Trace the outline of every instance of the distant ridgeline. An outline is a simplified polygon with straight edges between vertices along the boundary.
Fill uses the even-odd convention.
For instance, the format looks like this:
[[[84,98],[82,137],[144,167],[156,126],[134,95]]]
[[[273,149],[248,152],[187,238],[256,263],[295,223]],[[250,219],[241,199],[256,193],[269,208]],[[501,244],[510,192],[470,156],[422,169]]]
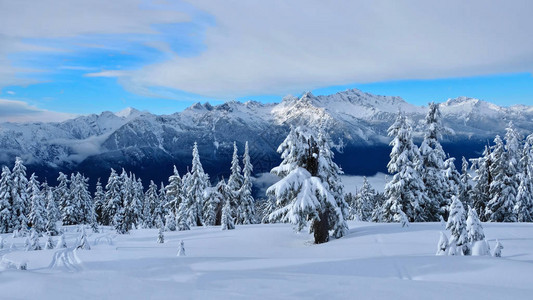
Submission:
[[[276,149],[294,126],[322,127],[331,137],[336,162],[347,175],[369,175],[386,171],[390,150],[387,128],[395,121],[398,111],[402,111],[410,120],[415,143],[420,144],[424,136],[424,120],[427,108],[409,104],[399,97],[378,96],[355,90],[350,90],[327,96],[317,96],[307,93],[298,98],[289,96],[276,104],[264,104],[251,101],[243,103],[233,101],[217,106],[196,104],[181,112],[169,115],[156,115],[131,109],[124,113],[116,114],[108,112],[80,117],[60,123],[0,124],[0,165],[12,165],[18,155],[25,162],[29,174],[35,172],[41,181],[45,179],[52,185],[56,185],[59,171],[67,174],[79,172],[90,178],[90,189],[93,193],[98,178],[108,178],[111,167],[120,172],[122,168],[143,178],[159,183],[168,179],[175,165],[181,174],[185,174],[192,158],[191,153],[193,143],[197,142],[203,165],[214,185],[223,177],[228,178],[234,140],[240,150],[248,140],[250,144],[250,157],[256,174],[268,172],[281,162]],[[517,131],[523,135],[533,128],[533,108],[526,106],[500,107],[480,100],[462,97],[439,104],[443,126],[449,129],[444,132],[441,141],[444,151],[453,157],[475,158],[481,155],[485,145],[498,134],[503,136],[508,122],[512,121]],[[458,169],[461,162],[458,158],[455,163]]]

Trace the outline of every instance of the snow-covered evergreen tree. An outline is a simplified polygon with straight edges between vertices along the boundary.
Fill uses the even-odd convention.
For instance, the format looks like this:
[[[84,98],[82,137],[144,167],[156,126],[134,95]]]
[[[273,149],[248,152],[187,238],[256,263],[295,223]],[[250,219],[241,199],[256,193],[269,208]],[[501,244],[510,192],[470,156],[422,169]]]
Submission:
[[[343,207],[339,207],[337,200],[333,195],[328,182],[328,176],[341,169],[327,158],[332,158],[331,149],[326,149],[326,143],[318,143],[317,134],[308,128],[298,127],[291,129],[289,134],[279,147],[278,150],[283,160],[278,167],[273,168],[271,172],[282,178],[280,181],[268,188],[267,195],[276,201],[277,208],[270,216],[270,221],[280,221],[292,223],[297,231],[301,230],[310,222],[310,232],[314,233],[315,243],[323,243],[329,241],[329,230],[333,231],[336,239],[346,234],[347,228],[344,216]],[[342,194],[340,199],[345,203]]]
[[[62,198],[59,207],[61,213],[62,221],[64,225],[73,225],[79,223],[80,211],[80,187],[77,181],[76,175],[72,172],[70,179],[70,187],[66,197]]]
[[[393,139],[390,144],[393,148],[390,154],[390,160],[387,166],[389,173],[394,174],[392,180],[385,185],[385,194],[386,200],[382,207],[383,213],[383,221],[390,222],[400,219],[401,211],[405,213],[410,221],[420,222],[421,221],[430,221],[436,218],[438,214],[438,206],[436,201],[431,202],[426,195],[424,183],[418,170],[420,169],[420,155],[418,149],[414,144],[411,134],[411,128],[408,124],[407,118],[400,112],[396,120],[388,130],[388,133]]]
[[[186,256],[185,248],[184,246],[184,242],[182,239],[180,242],[180,248],[179,248],[177,256]]]
[[[505,143],[506,159],[507,165],[506,172],[508,177],[510,177],[511,183],[516,191],[520,182],[520,175],[523,171],[521,162],[522,146],[521,142],[522,138],[513,125],[512,121],[510,121],[508,126],[506,129],[506,134],[504,139]]]
[[[492,162],[490,173],[493,175],[493,180],[490,185],[489,190],[490,196],[491,198],[485,209],[485,218],[490,221],[495,222],[512,222],[516,220],[516,217],[513,212],[517,190],[514,186],[514,176],[507,172],[511,166],[508,161],[508,156],[505,151],[503,141],[496,135],[494,148],[491,154]]]
[[[159,197],[157,191],[157,185],[151,180],[149,187],[145,194],[143,213],[144,226],[147,228],[152,228],[156,227],[156,220],[158,216],[161,218],[163,217],[162,212],[160,206],[160,202]]]
[[[222,200],[222,196],[219,192],[217,187],[206,188],[206,191],[204,192],[205,204],[203,209],[204,215],[204,225],[211,226],[216,225],[217,218],[217,214]]]
[[[170,211],[165,217],[165,226],[166,230],[171,231],[176,231],[177,227],[176,222],[176,218]]]
[[[16,161],[11,173],[12,188],[11,192],[12,206],[12,229],[25,229],[28,223],[29,205],[29,198],[26,190],[28,185],[28,181],[26,175],[26,168],[23,164],[23,162],[20,157],[16,157]]]
[[[179,205],[182,201],[183,196],[182,195],[183,188],[182,184],[182,180],[177,169],[174,164],[173,174],[168,179],[169,183],[166,187],[166,193],[168,200],[168,207],[171,213],[175,216],[179,207]]]
[[[428,200],[423,208],[425,216],[420,220],[429,221],[438,221],[438,213],[444,217],[448,216],[446,210],[449,204],[447,192],[449,190],[448,183],[445,177],[445,167],[444,163],[446,156],[438,139],[442,134],[443,128],[441,122],[441,115],[438,104],[430,103],[428,112],[425,119],[426,129],[424,139],[420,147],[421,164],[420,171],[423,182],[425,186],[425,190]]]
[[[35,230],[31,230],[31,233],[29,239],[29,244],[26,245],[26,251],[31,251],[42,250],[42,248],[39,241],[39,235]]]
[[[159,228],[158,232],[158,236],[157,243],[164,243],[164,232],[163,228]]]
[[[13,188],[12,186],[11,173],[10,169],[6,166],[2,166],[2,173],[0,176],[0,233],[7,233],[12,231],[14,222],[12,219],[14,216],[12,210],[12,194],[11,192]]]
[[[56,246],[54,241],[51,235],[49,235],[47,239],[47,241],[45,245],[45,249],[54,249]]]
[[[186,183],[184,183],[185,191],[185,198],[182,203],[184,203],[187,211],[187,221],[189,226],[201,226],[204,222],[203,218],[204,194],[205,189],[209,186],[209,176],[204,171],[200,159],[197,144],[195,141],[193,148],[193,153],[192,166],[190,174],[187,178]]]
[[[157,206],[157,213],[153,213],[156,215],[155,219],[157,219],[157,218],[158,213],[161,217],[161,220],[163,220],[165,215],[166,215],[168,209],[167,208],[168,199],[166,195],[166,188],[162,181],[160,187],[158,194],[159,198],[159,206]]]
[[[56,204],[57,204],[59,212],[60,212],[59,219],[61,221],[63,221],[63,209],[66,205],[66,202],[70,201],[70,197],[69,182],[67,175],[59,171],[59,175],[57,179],[58,185],[53,189]]]
[[[122,207],[122,191],[121,182],[115,170],[111,168],[111,173],[109,177],[108,182],[106,186],[105,201],[106,204],[104,210],[104,225],[111,225],[116,214]]]
[[[533,222],[533,183],[530,177],[525,173],[521,173],[521,179],[516,198],[516,203],[514,208],[514,212],[516,215],[517,221],[522,222]]]
[[[42,186],[45,204],[46,204],[46,219],[45,230],[49,236],[54,236],[59,234],[59,229],[57,225],[58,221],[61,219],[61,215],[57,205],[53,190],[45,181]]]
[[[533,133],[526,138],[526,139],[522,149],[519,162],[521,173],[516,175],[520,181],[517,192],[514,210],[518,222],[533,222]]]
[[[234,220],[232,216],[231,207],[231,201],[227,198],[222,208],[221,225],[221,229],[224,230],[231,230],[235,228]]]
[[[93,199],[94,203],[94,211],[97,223],[102,224],[104,224],[105,220],[105,216],[104,215],[106,203],[105,200],[105,194],[99,177],[96,184],[96,188]]]
[[[235,141],[233,145],[233,152],[231,164],[231,173],[229,178],[227,182],[227,186],[230,193],[230,200],[233,216],[237,224],[242,224],[241,215],[241,201],[240,197],[241,195],[240,191],[244,181],[243,175],[241,173],[241,168],[239,164],[238,149]]]
[[[490,191],[489,193],[490,186],[493,180],[493,176],[491,173],[492,165],[491,150],[488,144],[483,151],[483,156],[479,158],[475,159],[471,159],[472,167],[475,171],[476,175],[473,179],[475,183],[472,192],[472,201],[473,207],[476,211],[482,221],[486,221],[485,214],[486,206],[490,199]]]
[[[372,223],[373,222],[383,222],[384,220],[384,212],[383,207],[386,200],[385,194],[381,193],[376,193],[374,200],[374,206],[371,218]]]
[[[334,154],[331,150],[332,148],[330,138],[328,134],[323,129],[319,129],[317,137],[317,141],[319,152],[318,176],[322,181],[327,183],[329,190],[333,197],[341,214],[333,213],[328,214],[329,218],[328,224],[334,224],[332,228],[334,237],[339,238],[346,235],[348,232],[348,227],[346,221],[349,211],[349,207],[344,198],[344,187],[340,175],[344,174],[341,168],[337,164],[333,162]]]
[[[67,244],[66,243],[64,234],[62,234],[59,236],[58,243],[56,245],[56,249],[58,249],[67,248]]]
[[[190,226],[188,208],[187,203],[188,202],[184,201],[179,205],[178,211],[176,217],[177,225],[177,229],[181,231],[190,230]]]
[[[440,256],[448,254],[447,253],[449,242],[446,233],[441,231],[440,233],[440,237],[438,243],[437,251],[436,255]]]
[[[497,239],[493,255],[495,257],[501,257],[501,252],[504,247]]]
[[[76,247],[76,249],[87,250],[91,250],[90,244],[89,243],[87,239],[87,235],[84,227],[82,227],[82,230],[79,238],[78,239],[78,244]]]
[[[469,167],[469,163],[463,155],[462,160],[462,162],[461,173],[459,178],[460,182],[458,194],[459,198],[465,207],[472,205],[472,201],[471,197],[472,193],[471,176],[468,171]]]
[[[453,196],[449,211],[449,215],[448,220],[446,225],[446,229],[451,231],[452,238],[450,243],[453,243],[466,255],[470,253],[470,249],[467,244],[468,242],[466,217],[466,213],[463,206],[461,202],[457,196]]]
[[[142,224],[142,213],[144,198],[145,197],[144,192],[144,187],[141,178],[137,178],[135,181],[135,174],[133,174],[133,181],[132,179],[133,191],[132,200],[129,204],[130,211],[131,215],[131,226],[137,227]]]
[[[447,189],[444,191],[445,199],[451,199],[456,194],[464,205],[465,204],[460,197],[460,194],[463,189],[461,178],[461,174],[457,170],[455,166],[455,158],[451,157],[444,161],[444,177],[446,181],[446,185]]]
[[[252,183],[251,174],[253,170],[249,153],[249,147],[247,141],[245,144],[245,151],[243,157],[243,183],[239,191],[240,199],[240,206],[238,210],[240,214],[238,219],[241,224],[252,224],[256,223],[255,201],[252,195]]]
[[[93,200],[89,191],[88,179],[78,172],[71,181],[71,193],[72,203],[75,210],[78,210],[73,214],[77,222],[72,224],[92,224],[96,222],[96,218],[94,212],[94,207]]]
[[[466,228],[468,241],[473,244],[478,241],[481,241],[485,239],[484,231],[478,216],[475,210],[470,207],[468,207],[468,216],[466,222]]]
[[[40,189],[40,184],[37,179],[37,176],[33,172],[28,183],[28,187],[27,192],[30,198],[30,208],[29,221],[32,225],[32,227],[38,234],[44,232],[46,228],[45,209],[45,203],[43,194]]]
[[[361,188],[355,197],[355,207],[357,219],[361,221],[370,221],[374,210],[374,200],[376,196],[376,192],[369,183],[366,177],[363,177],[363,184]]]

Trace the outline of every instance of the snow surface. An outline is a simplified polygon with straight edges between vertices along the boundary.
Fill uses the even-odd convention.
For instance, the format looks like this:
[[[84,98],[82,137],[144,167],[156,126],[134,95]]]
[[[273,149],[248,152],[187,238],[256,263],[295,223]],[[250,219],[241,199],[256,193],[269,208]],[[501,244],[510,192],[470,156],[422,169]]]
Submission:
[[[493,250],[497,238],[504,246],[502,258],[487,256],[435,256],[439,232],[444,229],[439,223],[412,223],[405,229],[396,223],[384,224],[349,222],[350,232],[346,237],[319,245],[311,245],[312,237],[305,233],[295,234],[289,224],[242,225],[233,230],[221,231],[219,227],[197,227],[189,231],[165,232],[165,244],[157,244],[158,229],[133,230],[129,235],[118,235],[108,228],[102,233],[95,234],[87,230],[91,250],[56,249],[26,252],[22,250],[25,238],[14,238],[4,233],[6,248],[1,250],[0,291],[3,299],[226,299],[294,299],[298,298],[353,299],[530,299],[533,292],[533,224],[519,223],[484,223],[485,232]],[[72,247],[79,234],[73,226],[65,235],[68,246]],[[180,240],[183,240],[187,256],[177,257]],[[14,267],[25,262],[28,270],[19,270]],[[17,250],[8,249],[13,242]],[[47,238],[40,238],[43,245]]]

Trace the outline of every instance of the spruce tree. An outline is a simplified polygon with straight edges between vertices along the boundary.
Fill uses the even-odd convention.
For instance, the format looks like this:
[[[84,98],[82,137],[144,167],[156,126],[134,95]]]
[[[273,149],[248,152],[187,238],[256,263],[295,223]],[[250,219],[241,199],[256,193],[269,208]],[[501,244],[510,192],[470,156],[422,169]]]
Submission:
[[[393,139],[390,144],[392,148],[390,155],[390,160],[387,166],[389,173],[394,174],[392,180],[385,185],[385,194],[386,200],[383,205],[383,221],[388,222],[393,222],[401,217],[401,211],[408,217],[409,221],[413,221],[417,222],[434,220],[438,214],[438,206],[434,200],[431,204],[426,195],[424,183],[418,170],[420,169],[420,155],[417,147],[414,145],[411,134],[411,127],[408,125],[407,118],[400,112],[396,120],[388,130],[388,133]]]
[[[446,226],[446,229],[451,231],[452,241],[449,243],[454,243],[465,255],[470,253],[470,249],[467,244],[468,242],[466,217],[466,213],[463,206],[461,202],[457,196],[453,196],[451,205],[449,211],[450,211],[448,219]]]
[[[475,183],[472,192],[472,201],[473,207],[478,215],[482,221],[486,221],[485,214],[486,206],[490,199],[490,194],[489,190],[493,180],[493,176],[491,172],[492,166],[491,149],[488,144],[483,151],[483,156],[479,158],[475,159],[471,159],[472,163],[472,167],[475,171],[476,175],[473,179]]]
[[[511,166],[508,161],[508,156],[504,148],[504,144],[498,135],[494,141],[495,145],[491,155],[492,160],[491,173],[494,176],[489,188],[489,192],[491,198],[485,209],[485,218],[490,221],[495,222],[512,222],[516,220],[516,216],[512,213],[515,205],[516,191],[513,181],[514,181],[513,176],[508,173],[508,169]]]
[[[208,226],[212,226],[216,225],[217,218],[217,214],[222,201],[222,196],[219,192],[217,187],[213,187],[211,188],[207,188],[204,195],[205,199],[205,205],[203,209],[204,215],[204,224]]]
[[[147,228],[152,228],[156,227],[156,220],[157,216],[162,217],[162,213],[160,207],[160,202],[159,197],[157,191],[157,185],[151,180],[149,187],[145,194],[145,200],[143,210],[143,214],[144,226]]]
[[[105,217],[104,215],[106,202],[105,204],[105,194],[99,177],[96,184],[96,188],[93,199],[94,201],[94,210],[97,223],[101,224],[105,224]]]
[[[460,194],[463,189],[463,184],[461,180],[461,174],[457,170],[455,166],[455,158],[451,157],[444,161],[444,177],[446,181],[446,189],[444,190],[444,194],[446,199],[451,199],[455,194],[459,197],[464,206],[465,204],[460,197]]]
[[[113,220],[115,215],[122,207],[122,202],[121,183],[117,174],[115,170],[111,168],[111,173],[109,177],[108,182],[106,186],[105,201],[104,214],[104,225],[112,225]]]
[[[4,166],[2,168],[2,173],[0,179],[0,233],[7,233],[13,231],[13,220],[12,203],[13,201],[11,192],[13,188],[12,186],[11,173],[8,167]]]
[[[333,173],[340,170],[336,164],[328,160],[328,156],[332,157],[331,150],[326,148],[327,143],[320,144],[317,140],[317,134],[309,128],[297,127],[291,129],[289,134],[279,147],[278,150],[283,160],[279,166],[272,169],[271,173],[278,175],[282,179],[267,189],[267,195],[276,201],[277,209],[270,214],[270,221],[280,221],[292,223],[297,231],[301,230],[310,222],[310,232],[314,233],[315,243],[323,243],[329,241],[329,230],[333,231],[337,239],[346,233],[347,228],[342,207],[339,207],[338,203],[331,191],[327,179]]]
[[[173,174],[168,179],[169,183],[166,187],[166,194],[169,202],[167,203],[169,209],[172,213],[175,216],[179,207],[179,205],[182,201],[183,196],[182,195],[182,180],[177,169],[174,164]]]
[[[333,225],[332,229],[334,238],[339,238],[346,235],[348,232],[348,227],[346,220],[350,208],[344,199],[344,187],[340,175],[345,174],[337,164],[333,162],[334,154],[331,150],[332,149],[330,137],[322,128],[318,130],[317,143],[319,150],[318,176],[323,182],[327,183],[329,190],[335,201],[340,213],[334,213],[328,214],[329,218],[328,223]]]
[[[238,149],[235,141],[233,144],[233,152],[231,164],[231,173],[227,183],[228,190],[230,191],[230,201],[232,208],[233,216],[237,224],[242,224],[241,213],[241,206],[240,191],[244,181],[243,175],[241,173],[241,168],[239,164]]]
[[[176,231],[177,227],[176,222],[176,217],[171,213],[173,212],[169,212],[165,217],[165,226],[166,230],[171,231]]]
[[[475,210],[470,207],[468,207],[468,216],[466,222],[466,228],[468,241],[473,244],[478,241],[481,241],[485,239],[484,231],[478,216]]]
[[[166,188],[163,183],[164,182],[161,182],[160,187],[158,194],[159,200],[159,206],[157,207],[157,211],[160,215],[162,220],[166,214],[167,210],[168,197],[166,195]],[[157,218],[157,213],[156,215],[156,220]],[[184,193],[183,191],[182,194]]]
[[[462,162],[461,173],[459,178],[460,182],[458,194],[461,201],[465,207],[472,205],[472,193],[471,176],[468,171],[469,167],[469,163],[464,156],[462,158]]]
[[[231,207],[231,201],[227,198],[222,208],[221,225],[221,229],[224,230],[231,230],[235,228],[234,221],[232,216]]]
[[[185,203],[187,214],[187,221],[190,226],[202,226],[204,222],[203,217],[203,208],[205,200],[204,197],[204,192],[209,185],[209,176],[204,171],[200,159],[197,144],[195,141],[193,148],[193,155],[191,171],[184,186],[185,188],[185,200],[181,203]]]
[[[68,197],[63,198],[60,204],[59,208],[62,216],[62,221],[64,225],[74,225],[79,223],[80,209],[80,187],[76,175],[72,172],[70,180],[70,186],[68,194],[67,193]]]
[[[43,194],[40,189],[40,184],[37,179],[37,177],[34,172],[30,178],[27,192],[30,198],[31,207],[30,208],[29,221],[32,225],[32,227],[38,234],[44,232],[46,228],[45,213],[45,207],[44,198]]]
[[[359,192],[355,198],[356,213],[360,221],[370,221],[371,219],[374,208],[374,200],[376,196],[376,192],[369,183],[365,175],[363,179],[363,184]]]
[[[57,204],[59,212],[60,212],[59,219],[61,221],[63,221],[63,206],[64,208],[66,202],[70,200],[69,181],[67,175],[59,171],[59,175],[57,179],[58,183],[58,185],[53,189],[56,204]]]
[[[521,179],[516,198],[516,202],[514,208],[514,212],[516,216],[518,222],[533,222],[533,183],[531,179],[525,171],[520,177]]]
[[[424,209],[425,215],[421,219],[425,221],[438,221],[438,213],[446,218],[449,199],[447,193],[449,189],[448,182],[445,177],[445,169],[444,161],[446,156],[438,139],[441,136],[443,128],[441,122],[441,115],[438,104],[430,103],[428,112],[425,119],[426,129],[424,139],[420,147],[421,164],[420,169],[421,176],[425,187],[425,192],[428,198]]]
[[[25,229],[28,223],[29,205],[29,198],[26,190],[28,185],[28,181],[26,177],[26,168],[23,164],[23,162],[20,157],[16,157],[15,165],[12,170],[11,176],[12,184],[11,196],[12,202],[12,228],[20,230],[21,229]]]
[[[252,224],[256,223],[255,214],[255,201],[252,195],[252,183],[251,174],[253,170],[249,153],[249,147],[247,141],[245,144],[245,151],[243,157],[243,183],[239,191],[240,199],[240,207],[238,211],[240,215],[239,219],[241,224]]]
[[[49,236],[54,236],[59,234],[59,229],[56,223],[61,220],[61,215],[57,205],[55,196],[52,188],[48,186],[45,181],[43,184],[44,199],[46,204],[46,219],[45,230]]]

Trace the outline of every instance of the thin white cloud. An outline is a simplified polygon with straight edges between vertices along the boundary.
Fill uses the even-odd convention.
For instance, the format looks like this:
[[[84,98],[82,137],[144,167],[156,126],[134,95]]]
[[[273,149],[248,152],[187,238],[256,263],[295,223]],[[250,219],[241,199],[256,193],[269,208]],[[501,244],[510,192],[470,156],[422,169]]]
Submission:
[[[188,21],[189,17],[185,14],[170,8],[165,4],[156,4],[138,0],[41,0],[37,1],[29,0],[0,0],[0,73],[0,88],[11,85],[27,85],[39,82],[38,80],[26,78],[18,75],[32,73],[36,71],[14,67],[14,65],[20,65],[21,61],[9,59],[10,54],[23,52],[62,51],[62,45],[58,44],[56,49],[48,49],[31,44],[32,39],[40,39],[63,38],[62,43],[69,44],[68,39],[86,35],[154,34],[158,34],[151,25],[155,24],[174,23]]]
[[[428,79],[469,76],[514,72],[531,72],[533,68],[533,17],[533,1],[525,0],[487,1],[482,0],[466,1],[461,0],[441,1],[320,1],[316,0],[276,1],[231,0],[227,1],[195,0],[190,3],[215,17],[216,25],[207,29],[205,42],[206,51],[195,57],[174,57],[167,61],[146,66],[140,70],[117,73],[106,71],[91,76],[117,76],[125,86],[167,87],[207,96],[230,97],[254,94],[283,94],[332,85],[408,79]]]
[[[0,123],[5,122],[17,122],[21,123],[30,122],[59,122],[76,117],[77,116],[73,114],[57,112],[45,110],[31,105],[23,101],[0,99]]]

